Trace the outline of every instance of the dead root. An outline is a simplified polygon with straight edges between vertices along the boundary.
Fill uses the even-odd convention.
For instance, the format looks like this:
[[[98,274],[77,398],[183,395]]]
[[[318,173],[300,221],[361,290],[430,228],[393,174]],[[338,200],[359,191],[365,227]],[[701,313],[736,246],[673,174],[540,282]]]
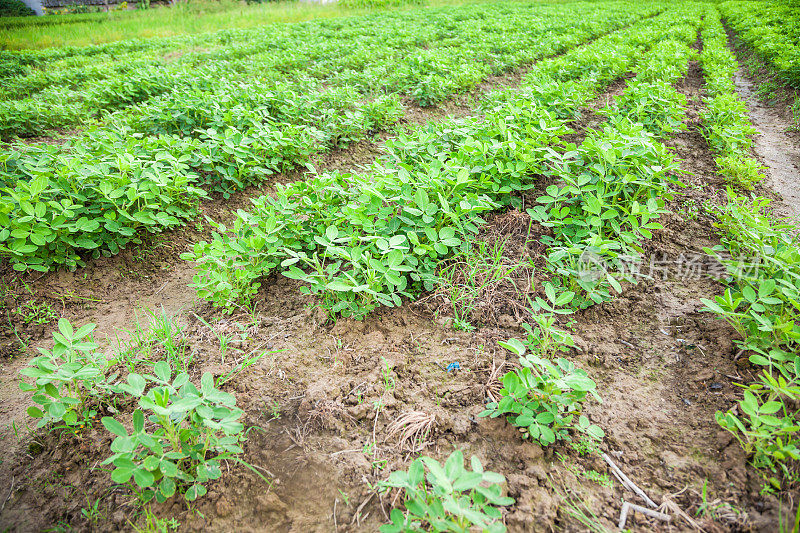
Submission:
[[[436,422],[436,418],[434,414],[428,414],[422,411],[411,411],[401,415],[387,426],[387,432],[384,442],[391,438],[397,437],[397,446],[399,450],[404,450],[414,453],[418,453],[431,443],[427,439],[431,434]]]

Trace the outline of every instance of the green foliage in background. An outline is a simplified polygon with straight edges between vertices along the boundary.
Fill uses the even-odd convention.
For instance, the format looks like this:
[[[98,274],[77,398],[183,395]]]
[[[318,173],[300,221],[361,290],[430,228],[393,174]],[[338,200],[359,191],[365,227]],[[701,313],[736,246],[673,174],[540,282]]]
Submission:
[[[36,13],[20,0],[0,0],[0,17],[20,17],[35,16]]]

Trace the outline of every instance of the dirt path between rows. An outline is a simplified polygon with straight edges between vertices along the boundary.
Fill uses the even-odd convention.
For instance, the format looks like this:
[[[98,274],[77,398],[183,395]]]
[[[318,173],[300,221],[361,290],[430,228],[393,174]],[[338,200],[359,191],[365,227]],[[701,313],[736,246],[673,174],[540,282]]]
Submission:
[[[796,220],[800,220],[800,145],[787,132],[790,125],[778,112],[760,101],[754,91],[754,83],[739,70],[734,77],[738,94],[747,104],[750,118],[758,132],[754,137],[755,144],[754,148],[757,155],[767,167],[766,172],[768,179],[767,187],[780,195],[781,201],[775,203],[776,214]]]

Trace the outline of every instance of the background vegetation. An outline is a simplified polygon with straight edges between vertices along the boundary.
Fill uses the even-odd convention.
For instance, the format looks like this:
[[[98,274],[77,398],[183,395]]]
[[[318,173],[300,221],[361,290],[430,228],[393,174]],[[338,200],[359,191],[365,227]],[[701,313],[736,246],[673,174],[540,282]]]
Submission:
[[[19,0],[0,0],[0,17],[23,17],[33,15],[36,13]]]
[[[363,14],[379,9],[414,8],[424,3],[428,5],[450,5],[478,3],[470,0],[346,0],[337,4],[321,4],[294,2],[247,3],[235,0],[194,0],[171,6],[151,9],[37,17],[14,17],[0,18],[0,49],[12,50],[100,44],[129,39],[141,39],[203,33],[225,29],[245,29],[272,23],[300,22],[309,20]],[[0,17],[3,3],[13,0],[0,0]]]

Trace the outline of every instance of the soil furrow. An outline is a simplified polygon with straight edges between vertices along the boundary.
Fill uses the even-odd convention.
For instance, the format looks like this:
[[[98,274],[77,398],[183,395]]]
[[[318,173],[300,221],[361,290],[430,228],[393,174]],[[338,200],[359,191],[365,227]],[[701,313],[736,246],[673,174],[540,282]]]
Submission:
[[[791,125],[775,110],[761,102],[755,94],[753,82],[739,69],[735,78],[736,87],[739,95],[747,104],[750,118],[758,132],[754,137],[754,149],[758,157],[765,165],[768,178],[767,186],[780,196],[780,202],[774,203],[776,214],[796,220],[800,220],[800,145],[786,133]]]
[[[752,50],[739,40],[733,30],[726,26],[729,46],[741,65],[734,79],[739,97],[746,103],[751,121],[758,132],[754,137],[754,153],[765,166],[768,179],[764,186],[779,196],[780,200],[772,204],[777,215],[790,218],[795,221],[800,220],[800,144],[798,134],[791,131],[796,125],[792,123],[792,114],[788,107],[791,100],[791,91],[775,82],[774,77],[758,58],[754,56]],[[768,83],[774,87],[774,91],[769,97],[769,102],[764,102],[756,92],[756,83]],[[742,60],[750,62],[749,74],[755,74],[758,80],[741,69]]]

